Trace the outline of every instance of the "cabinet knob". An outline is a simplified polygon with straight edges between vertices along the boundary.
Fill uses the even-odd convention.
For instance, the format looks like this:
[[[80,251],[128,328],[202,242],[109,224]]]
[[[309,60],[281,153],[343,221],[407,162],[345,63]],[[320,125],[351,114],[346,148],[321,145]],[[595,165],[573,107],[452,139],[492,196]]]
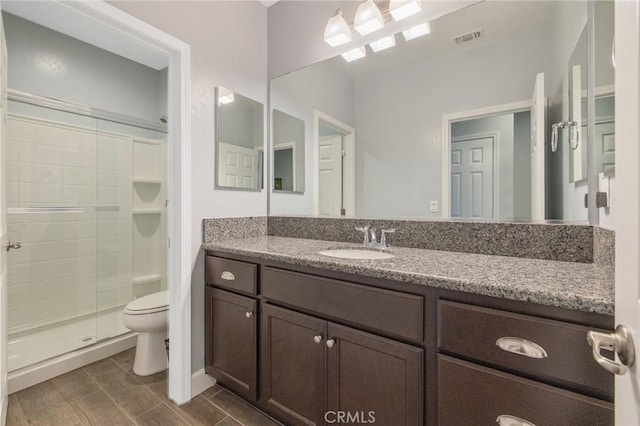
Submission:
[[[335,343],[334,339],[330,339],[326,341],[326,346],[329,348],[333,348]]]
[[[315,342],[315,343],[320,344],[322,340],[322,336],[321,335],[317,335],[313,338]]]
[[[251,318],[253,316],[253,312],[249,311],[245,313],[246,318]]]

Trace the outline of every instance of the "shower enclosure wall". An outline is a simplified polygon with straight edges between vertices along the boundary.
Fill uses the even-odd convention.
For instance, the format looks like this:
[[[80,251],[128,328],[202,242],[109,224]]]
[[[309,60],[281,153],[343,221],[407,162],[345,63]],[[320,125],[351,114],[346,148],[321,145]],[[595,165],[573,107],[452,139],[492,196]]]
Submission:
[[[133,299],[166,288],[165,208],[166,184],[165,133],[74,113],[13,100],[9,102],[7,129],[9,240],[21,242],[22,247],[8,252],[8,326],[9,330],[8,355],[9,371],[15,371],[37,363],[129,332],[122,324],[123,307]]]

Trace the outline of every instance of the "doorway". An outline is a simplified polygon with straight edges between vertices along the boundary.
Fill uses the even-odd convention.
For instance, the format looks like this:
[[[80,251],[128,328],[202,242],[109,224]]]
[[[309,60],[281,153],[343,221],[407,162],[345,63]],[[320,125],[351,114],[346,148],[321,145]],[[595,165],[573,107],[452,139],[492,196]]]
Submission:
[[[320,216],[355,216],[355,129],[326,114],[315,110],[314,125],[314,137],[317,148],[315,166],[316,170],[315,213]]]

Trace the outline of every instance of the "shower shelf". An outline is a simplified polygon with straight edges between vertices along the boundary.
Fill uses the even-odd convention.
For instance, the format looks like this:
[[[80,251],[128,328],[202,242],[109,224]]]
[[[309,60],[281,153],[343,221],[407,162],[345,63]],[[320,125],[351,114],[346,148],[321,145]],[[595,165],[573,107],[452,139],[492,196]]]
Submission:
[[[152,274],[148,275],[141,276],[135,277],[133,277],[132,282],[135,285],[143,284],[160,280],[162,278],[160,274]]]
[[[133,212],[134,215],[149,215],[160,214],[162,213],[161,209],[134,209]]]
[[[159,185],[162,183],[162,179],[152,178],[134,178],[133,181],[134,184],[155,184]]]

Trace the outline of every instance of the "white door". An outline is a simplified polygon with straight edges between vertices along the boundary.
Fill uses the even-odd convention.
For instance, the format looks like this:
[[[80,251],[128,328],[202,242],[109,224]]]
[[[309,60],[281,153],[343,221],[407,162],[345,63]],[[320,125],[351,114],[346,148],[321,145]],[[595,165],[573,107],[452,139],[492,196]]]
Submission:
[[[532,97],[531,120],[531,170],[532,174],[531,185],[531,218],[534,220],[545,220],[545,145],[546,101],[544,93],[544,73],[540,73],[536,76],[536,80]]]
[[[6,191],[6,140],[5,136],[7,109],[7,65],[6,44],[2,19],[0,15],[0,243],[0,357],[0,391],[1,411],[0,424],[5,424],[8,400],[7,389],[7,271],[7,252],[5,248],[5,242],[7,238],[7,214]]]
[[[640,110],[640,27],[640,2],[615,2],[616,60],[615,78],[616,84],[615,102],[616,120],[616,135],[619,142],[615,152],[617,188],[619,194],[625,194],[615,198],[616,220],[615,324],[624,324],[631,330],[635,344],[635,353],[640,355],[640,251],[640,143],[640,121],[638,117]],[[640,421],[640,364],[636,356],[635,365],[624,375],[616,375],[615,390],[615,422],[616,426],[637,425]]]
[[[615,165],[615,122],[605,122],[595,124],[595,140],[596,162],[596,173],[602,173],[614,169]]]
[[[452,141],[451,146],[451,216],[469,218],[493,218],[494,214],[493,209],[494,192],[493,171],[494,166],[493,162],[494,142],[494,137],[481,138]]]
[[[341,134],[322,137],[319,140],[319,214],[336,216],[341,215],[343,190],[343,173],[342,155],[343,149],[342,142],[343,138]]]
[[[260,163],[258,151],[253,149],[220,142],[218,145],[218,153],[219,157],[222,161],[219,162],[218,181],[219,185],[223,186],[239,188],[258,189]]]

